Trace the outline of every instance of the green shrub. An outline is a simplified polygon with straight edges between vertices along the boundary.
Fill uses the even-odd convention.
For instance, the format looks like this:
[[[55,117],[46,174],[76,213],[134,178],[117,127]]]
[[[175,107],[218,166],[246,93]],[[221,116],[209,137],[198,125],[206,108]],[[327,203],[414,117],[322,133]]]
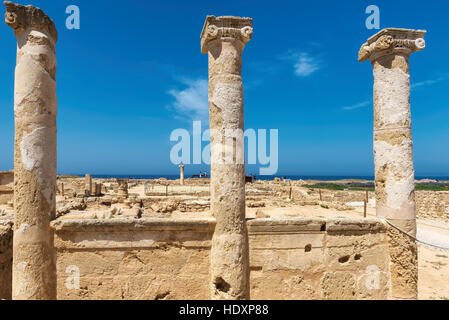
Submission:
[[[449,184],[445,183],[417,183],[415,187],[415,190],[420,191],[449,191]]]

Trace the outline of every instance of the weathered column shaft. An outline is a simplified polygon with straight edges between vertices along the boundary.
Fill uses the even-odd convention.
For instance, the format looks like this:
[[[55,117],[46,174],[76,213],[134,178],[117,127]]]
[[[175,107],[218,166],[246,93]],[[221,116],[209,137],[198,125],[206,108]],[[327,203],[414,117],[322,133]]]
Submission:
[[[101,196],[102,192],[102,184],[100,183],[95,183],[95,187],[94,188],[95,192],[95,196]]]
[[[252,19],[246,18],[208,16],[202,34],[202,53],[208,53],[209,59],[209,90],[211,145],[211,210],[217,222],[212,242],[210,271],[211,275],[210,290],[212,299],[249,299],[249,259],[248,238],[245,213],[245,164],[241,157],[244,152],[244,144],[242,140],[244,127],[244,111],[243,86],[241,74],[242,53],[246,43],[252,38]],[[233,151],[230,156],[228,151]]]
[[[55,254],[53,244],[53,234],[50,228],[50,221],[55,218],[56,202],[56,148],[57,132],[56,127],[57,105],[55,76],[56,72],[56,61],[55,44],[57,40],[57,33],[53,22],[38,8],[5,2],[7,11],[5,19],[7,25],[14,29],[18,44],[17,63],[15,75],[15,127],[14,198],[15,205],[13,253],[13,299],[56,299],[56,291]]]
[[[374,82],[374,152],[376,185],[377,215],[386,219],[407,233],[412,237],[391,228],[389,233],[392,282],[392,298],[407,299],[417,299],[417,248],[414,238],[416,234],[415,191],[415,180],[413,160],[413,148],[411,128],[410,93],[409,56],[412,52],[424,49],[425,43],[423,38],[426,31],[419,31],[400,29],[385,29],[369,39],[367,43],[363,45],[359,55],[359,60],[363,61],[369,58],[373,64]]]
[[[128,198],[128,180],[126,179],[117,179],[118,187],[117,191],[117,195],[120,201],[123,201]]]
[[[86,196],[91,196],[92,194],[92,176],[90,174],[86,174],[85,177],[85,192]]]
[[[180,167],[180,184],[183,185],[184,185],[185,179],[184,173],[185,167],[186,166],[182,165]]]

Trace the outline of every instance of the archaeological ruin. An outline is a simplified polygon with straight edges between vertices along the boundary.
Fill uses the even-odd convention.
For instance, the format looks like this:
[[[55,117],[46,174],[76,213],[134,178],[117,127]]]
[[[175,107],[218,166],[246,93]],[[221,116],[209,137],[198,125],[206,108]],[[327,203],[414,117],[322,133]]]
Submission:
[[[412,236],[416,236],[415,190],[415,178],[413,160],[410,102],[410,90],[409,57],[412,52],[423,50],[425,46],[424,36],[426,31],[420,30],[398,29],[390,28],[383,30],[372,37],[362,47],[359,53],[359,61],[370,60],[373,65],[374,72],[374,153],[375,167],[377,215],[388,220]],[[418,263],[415,239],[397,230],[390,230],[390,250],[392,282],[392,294],[394,298],[417,299]]]
[[[248,233],[245,218],[245,165],[237,163],[236,159],[224,159],[230,154],[244,154],[244,145],[240,143],[233,144],[234,149],[232,153],[227,153],[225,149],[229,146],[225,139],[237,139],[228,136],[230,131],[244,128],[243,84],[241,75],[242,55],[245,46],[251,39],[253,31],[251,18],[223,17],[208,16],[201,37],[201,52],[209,56],[209,82],[210,126],[211,130],[216,130],[217,134],[211,137],[211,211],[216,220],[216,224],[212,242],[210,255],[211,297],[218,299],[248,299],[250,290],[249,277],[249,254]]]
[[[17,63],[15,75],[15,133],[14,178],[14,228],[12,282],[12,299],[56,299],[56,264],[54,250],[53,234],[50,228],[50,222],[55,218],[56,208],[56,140],[57,136],[56,125],[57,108],[56,87],[56,49],[57,33],[54,23],[39,9],[30,6],[24,7],[6,1],[6,24],[13,29],[18,44]]]
[[[12,28],[17,39],[17,57],[14,98],[15,132],[14,172],[0,173],[0,299],[32,300],[75,299],[194,299],[238,300],[381,299],[418,299],[418,272],[417,217],[434,216],[449,220],[449,192],[415,191],[411,125],[409,55],[425,48],[425,31],[389,28],[376,33],[360,48],[359,61],[371,60],[374,76],[374,144],[375,184],[368,181],[333,182],[341,189],[317,189],[318,181],[291,181],[284,179],[246,182],[243,144],[231,132],[244,129],[244,91],[242,77],[243,52],[253,35],[252,18],[207,16],[200,38],[201,53],[208,55],[210,128],[215,131],[211,138],[211,179],[186,178],[184,165],[179,166],[179,179],[125,179],[66,176],[57,176],[56,149],[56,120],[58,105],[56,95],[56,45],[58,34],[52,20],[39,8],[6,2],[6,25]]]

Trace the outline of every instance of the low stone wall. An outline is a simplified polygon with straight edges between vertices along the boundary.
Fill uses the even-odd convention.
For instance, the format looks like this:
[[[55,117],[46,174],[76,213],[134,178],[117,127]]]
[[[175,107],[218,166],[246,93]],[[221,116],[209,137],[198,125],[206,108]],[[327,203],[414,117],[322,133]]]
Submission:
[[[209,299],[209,254],[215,223],[214,219],[142,219],[136,220],[112,219],[108,220],[57,220],[52,223],[55,233],[55,244],[57,251],[58,299]],[[248,222],[251,268],[251,299],[388,299],[390,294],[390,274],[386,226],[377,219],[354,220],[340,219],[316,219],[312,220],[296,219],[256,219]],[[78,290],[76,283],[78,273],[80,281]]]
[[[0,204],[6,204],[11,201],[13,200],[13,196],[14,192],[13,187],[14,177],[14,173],[13,171],[10,171],[6,172],[0,172]]]
[[[214,221],[204,220],[191,220],[145,219],[137,220],[113,219],[108,221],[102,220],[63,220],[54,222],[53,226],[56,231],[55,244],[57,251],[58,299],[206,299],[210,243],[214,227]],[[70,280],[80,271],[80,289],[71,289],[73,284]]]
[[[251,294],[253,299],[388,299],[389,295],[389,261],[386,228],[380,221],[374,219],[358,220],[335,219],[327,220],[268,220],[262,219],[253,221],[249,223],[251,256]]]
[[[0,172],[0,185],[5,185],[12,184],[14,181],[14,171],[8,171],[6,172]]]
[[[0,184],[0,204],[6,204],[9,202],[13,201],[14,192],[13,188],[5,186],[1,186]]]
[[[12,223],[8,221],[4,221],[0,220],[0,300],[5,299],[11,299],[12,287],[12,240],[13,238]]]
[[[415,193],[417,214],[421,217],[432,217],[449,218],[449,192],[445,191],[436,192],[434,191],[416,191]]]

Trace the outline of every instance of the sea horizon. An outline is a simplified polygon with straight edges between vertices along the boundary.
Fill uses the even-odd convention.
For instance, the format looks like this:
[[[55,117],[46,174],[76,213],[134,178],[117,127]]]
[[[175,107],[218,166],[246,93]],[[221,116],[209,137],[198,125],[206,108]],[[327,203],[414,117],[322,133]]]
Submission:
[[[261,176],[256,175],[256,180],[273,180],[276,178],[284,178],[290,180],[318,180],[325,181],[346,180],[350,179],[357,180],[369,180],[374,181],[376,177],[368,175],[298,175],[283,175]],[[144,179],[160,179],[175,180],[179,179],[179,174],[91,174],[93,178],[102,179],[124,178],[133,180]],[[449,181],[449,175],[445,176],[441,175],[417,175],[414,180],[426,180]],[[70,175],[82,177],[86,174],[57,174],[60,176],[70,176]],[[194,177],[192,175],[185,174],[186,179]]]

